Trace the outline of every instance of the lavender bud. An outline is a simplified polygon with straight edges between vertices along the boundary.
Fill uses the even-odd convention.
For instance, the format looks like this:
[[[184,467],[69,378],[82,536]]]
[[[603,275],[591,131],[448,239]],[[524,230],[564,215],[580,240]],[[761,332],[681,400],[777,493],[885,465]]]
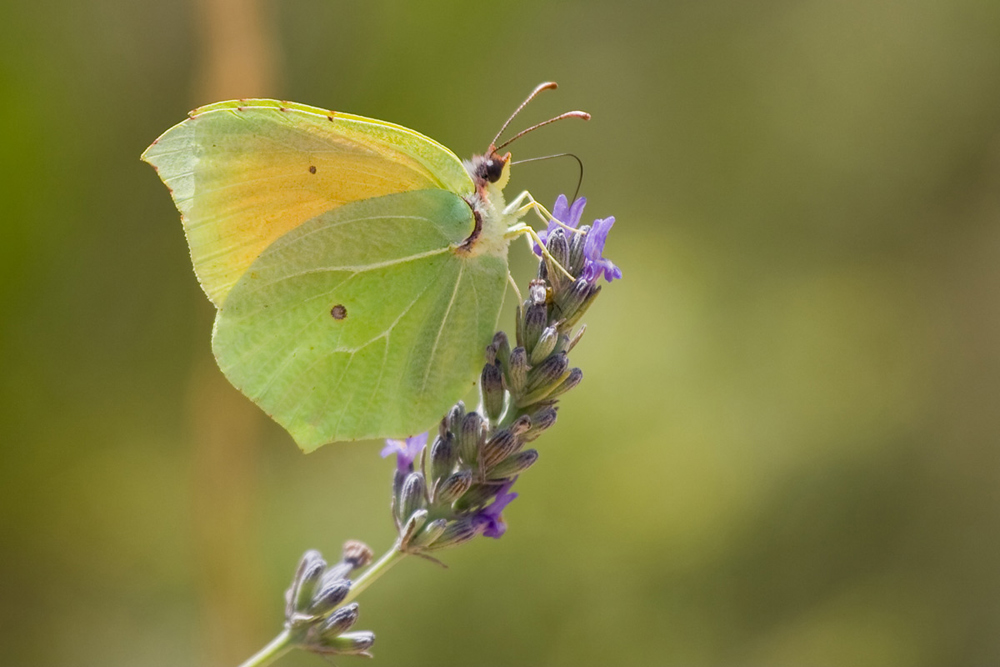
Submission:
[[[350,629],[357,622],[359,615],[359,608],[358,603],[352,603],[334,611],[324,622],[321,627],[320,632],[323,639],[328,640],[338,636]]]
[[[412,513],[400,533],[400,544],[404,550],[408,547],[413,538],[425,524],[428,516],[428,511],[423,508]]]
[[[569,258],[566,267],[571,274],[577,276],[583,267],[584,261],[584,245],[586,233],[591,228],[585,225],[579,228],[582,233],[572,235],[569,246]]]
[[[569,363],[568,356],[564,353],[551,355],[543,362],[529,371],[527,379],[526,389],[529,393],[546,386],[554,383],[561,378],[566,371]]]
[[[400,523],[406,523],[415,512],[423,508],[425,497],[425,484],[423,474],[419,472],[413,472],[408,475],[404,484],[402,492],[400,496],[400,510],[398,516]]]
[[[557,416],[557,411],[555,407],[547,406],[537,411],[531,416],[532,420],[531,428],[524,434],[523,438],[526,442],[534,440],[544,431],[551,427],[556,422]]]
[[[553,353],[565,352],[569,351],[570,340],[569,336],[564,333],[560,333],[558,337]]]
[[[544,304],[535,304],[528,307],[525,314],[524,337],[524,347],[527,349],[533,349],[547,323],[547,308]]]
[[[519,474],[526,470],[536,462],[539,456],[536,450],[531,449],[516,453],[499,463],[488,472],[488,478],[497,480],[509,478]]]
[[[441,536],[445,530],[448,524],[447,520],[442,518],[433,521],[427,524],[424,528],[410,543],[411,547],[417,549],[425,548],[431,544]]]
[[[470,412],[465,417],[460,427],[458,449],[460,459],[467,464],[471,465],[476,463],[483,422],[479,414],[475,412]]]
[[[480,507],[484,505],[496,496],[500,487],[496,484],[482,484],[478,483],[472,485],[468,491],[454,504],[454,508],[460,511],[464,511],[476,507]]]
[[[430,548],[435,550],[450,547],[470,540],[478,535],[480,529],[472,519],[467,518],[450,522],[438,539],[431,543]]]
[[[366,631],[358,632],[345,633],[338,636],[325,639],[324,644],[332,649],[335,653],[351,655],[369,655],[368,650],[373,646],[375,639],[374,633]]]
[[[450,504],[460,497],[468,490],[472,483],[472,471],[464,470],[454,473],[442,481],[437,488],[435,494],[435,503],[445,505]]]
[[[340,562],[328,567],[323,576],[318,586],[320,590],[337,581],[346,579],[354,568],[350,564],[343,562]]]
[[[591,294],[593,287],[588,281],[583,278],[578,278],[569,288],[561,291],[556,296],[555,301],[555,305],[562,318],[567,318],[575,314],[590,294]]]
[[[495,334],[492,344],[496,352],[495,359],[488,360],[491,362],[499,361],[504,374],[507,375],[509,371],[509,357],[511,348],[506,334],[502,331]]]
[[[351,587],[351,581],[344,579],[340,579],[325,586],[316,593],[309,607],[309,613],[315,615],[321,615],[325,614],[331,610],[345,598]]]
[[[550,255],[561,265],[568,270],[569,260],[569,243],[566,237],[566,234],[563,229],[557,228],[549,236],[546,245]]]
[[[561,229],[557,229],[550,235],[546,246],[552,258],[560,266],[556,266],[547,256],[540,264],[539,278],[546,280],[551,283],[553,291],[557,292],[563,289],[565,284],[570,280],[565,274],[562,269],[568,270],[569,243],[566,238],[565,232]]]
[[[481,451],[482,460],[484,467],[488,469],[497,464],[518,449],[520,443],[517,437],[508,429],[504,429],[495,434],[483,447]]]
[[[503,413],[504,403],[504,393],[501,368],[492,362],[484,366],[481,377],[481,384],[482,402],[485,414],[490,420],[497,421]]]
[[[292,596],[293,601],[293,607],[296,612],[305,612],[310,606],[317,587],[321,580],[326,567],[326,564],[322,557],[311,561],[300,578],[296,581],[294,592]]]
[[[458,432],[465,414],[465,407],[464,402],[458,401],[452,408],[449,413],[447,419],[448,422],[447,429],[454,433]]]
[[[393,490],[392,488],[393,499],[398,501],[399,496],[408,473],[397,469],[394,470],[393,481]]]
[[[595,284],[590,286],[590,289],[583,302],[572,315],[564,314],[564,318],[562,324],[563,328],[567,329],[573,326],[579,321],[589,308],[601,291],[601,287]]]
[[[524,347],[517,347],[511,353],[510,358],[508,379],[508,386],[512,394],[516,395],[520,395],[525,389],[527,381],[528,365],[528,359],[526,351]]]
[[[291,586],[286,592],[285,596],[286,602],[286,617],[290,618],[294,613],[300,609],[297,605],[299,589],[307,574],[315,568],[317,563],[319,564],[320,575],[325,567],[325,563],[319,551],[315,550],[308,550],[303,555],[296,569]],[[311,595],[311,591],[306,597],[307,601]]]
[[[349,540],[343,544],[342,561],[350,566],[354,569],[365,567],[371,562],[374,556],[373,550],[366,544],[357,540]]]
[[[553,352],[560,337],[559,333],[555,327],[549,326],[544,329],[532,351],[529,359],[531,364],[535,365],[540,363]]]
[[[531,428],[532,420],[529,415],[521,415],[510,425],[509,429],[515,436],[519,436],[527,432]]]
[[[451,472],[457,459],[457,448],[455,444],[455,436],[450,432],[444,437],[438,437],[432,445],[430,456],[431,466],[431,478],[436,481]]]
[[[583,371],[579,368],[573,368],[565,379],[552,390],[546,397],[550,399],[560,395],[577,386],[583,380]]]

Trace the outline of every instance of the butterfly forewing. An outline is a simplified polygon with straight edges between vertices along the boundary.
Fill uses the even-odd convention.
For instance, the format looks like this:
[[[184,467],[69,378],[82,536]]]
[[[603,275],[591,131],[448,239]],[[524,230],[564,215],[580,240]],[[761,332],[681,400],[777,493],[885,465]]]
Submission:
[[[446,148],[413,130],[381,121],[275,100],[241,100],[210,105],[192,112],[191,117],[163,134],[142,156],[153,165],[170,190],[183,219],[195,270],[205,291],[217,306],[223,304],[229,291],[258,256],[275,241],[304,222],[344,204],[392,193],[432,188],[442,189],[462,195],[472,193],[473,185],[460,160]]]

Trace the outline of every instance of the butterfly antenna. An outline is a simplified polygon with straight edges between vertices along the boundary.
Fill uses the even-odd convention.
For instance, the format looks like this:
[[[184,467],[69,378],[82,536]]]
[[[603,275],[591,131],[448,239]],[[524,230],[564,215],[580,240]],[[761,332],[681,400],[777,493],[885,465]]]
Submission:
[[[492,148],[511,122],[528,103],[542,91],[557,88],[557,82],[544,82],[536,87],[529,95],[517,108],[511,115],[503,125],[497,134],[491,142],[490,146]]]
[[[572,153],[562,153],[545,156],[525,159],[512,162],[511,164],[514,165],[530,162],[539,161],[562,157],[571,157],[575,159],[579,166],[579,175],[578,180],[572,201],[575,202],[579,194],[583,179],[584,171],[584,166],[582,160],[576,155]]]
[[[564,113],[557,116],[546,121],[542,122],[523,130],[493,150],[499,151],[521,137],[539,128],[563,119],[576,117],[584,120],[588,120],[592,117],[589,113],[577,110]]]

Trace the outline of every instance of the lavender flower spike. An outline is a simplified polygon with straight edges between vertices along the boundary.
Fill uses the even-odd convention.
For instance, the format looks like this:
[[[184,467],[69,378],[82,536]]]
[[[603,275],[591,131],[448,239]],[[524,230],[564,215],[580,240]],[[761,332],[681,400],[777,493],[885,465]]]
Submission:
[[[560,193],[552,210],[552,217],[546,230],[542,230],[538,234],[543,243],[547,243],[549,235],[562,224],[566,226],[574,228],[578,227],[587,201],[585,197],[579,197],[570,205],[565,195]],[[533,250],[537,256],[541,257],[541,248],[535,243]]]
[[[508,493],[509,490],[516,480],[516,476],[501,486],[499,491],[491,504],[478,512],[475,518],[477,524],[484,527],[482,535],[496,539],[499,539],[505,532],[507,527],[501,515],[503,511],[518,495],[517,493]]]
[[[622,278],[622,271],[610,260],[602,256],[608,234],[616,219],[612,216],[604,219],[596,219],[584,242],[584,264],[582,277],[592,284],[596,283],[603,272],[606,282]]]
[[[424,433],[419,435],[409,437],[404,440],[392,439],[387,439],[385,447],[381,450],[381,457],[385,458],[395,453],[397,456],[397,469],[401,472],[406,473],[411,471],[413,462],[420,454],[426,445],[428,434]]]

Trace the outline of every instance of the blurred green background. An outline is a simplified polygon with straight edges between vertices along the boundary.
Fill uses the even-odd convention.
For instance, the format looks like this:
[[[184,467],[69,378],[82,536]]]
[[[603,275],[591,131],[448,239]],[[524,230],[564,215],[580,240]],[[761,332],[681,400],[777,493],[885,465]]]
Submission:
[[[394,533],[387,511],[391,463],[377,458],[378,442],[332,446],[308,456],[220,377],[209,352],[212,307],[195,282],[176,211],[140,151],[195,105],[232,97],[265,95],[392,120],[425,132],[464,156],[482,150],[514,106],[540,80],[560,82],[523,114],[515,128],[575,107],[594,113],[591,123],[562,123],[518,142],[515,158],[572,150],[586,161],[587,217],[618,216],[606,253],[625,270],[588,314],[589,332],[573,358],[587,379],[563,404],[559,423],[541,442],[540,463],[520,480],[502,541],[483,539],[444,555],[451,569],[406,561],[363,596],[361,626],[376,631],[378,665],[921,665],[1000,664],[1000,2],[982,0],[451,2],[42,0],[0,5],[0,659],[3,665],[236,665],[280,630],[283,592],[300,553],[313,546],[333,557],[348,537],[386,548]],[[576,184],[573,162],[553,161],[518,167],[511,185],[549,202]],[[531,262],[519,244],[514,272],[523,285]],[[324,664],[306,654],[287,657],[284,666]]]

